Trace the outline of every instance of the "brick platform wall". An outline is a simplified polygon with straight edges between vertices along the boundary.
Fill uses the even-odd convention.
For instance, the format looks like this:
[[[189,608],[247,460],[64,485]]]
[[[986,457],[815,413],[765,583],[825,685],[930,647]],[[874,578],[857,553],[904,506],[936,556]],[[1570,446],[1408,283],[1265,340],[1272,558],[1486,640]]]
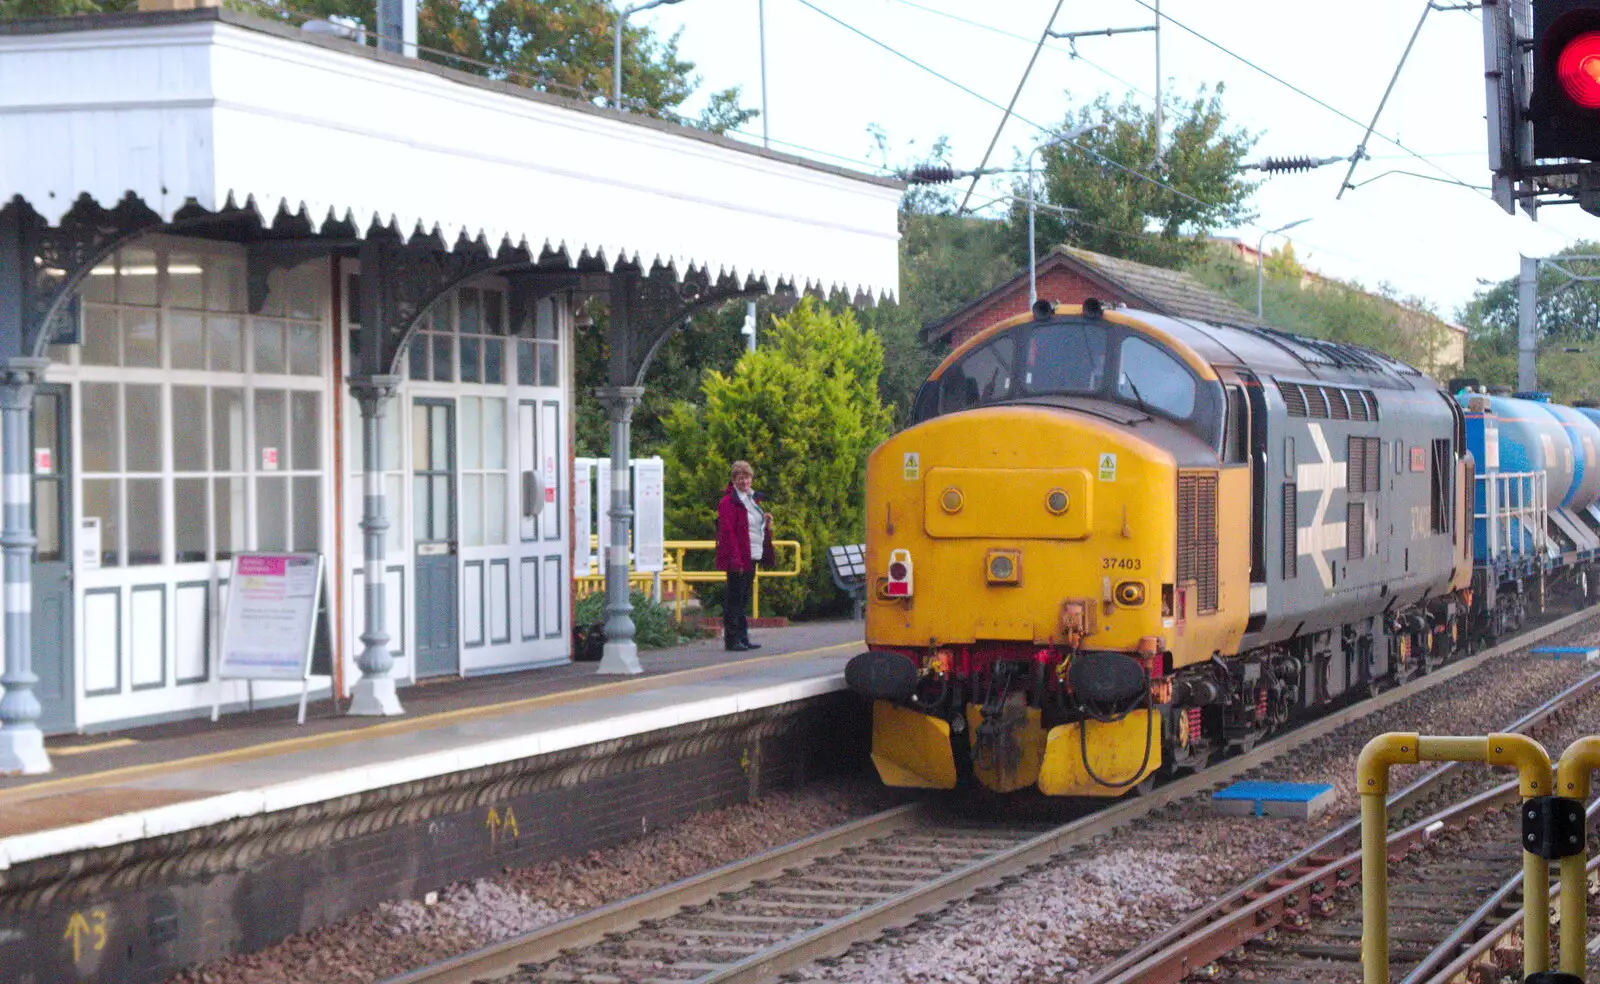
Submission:
[[[416,898],[454,882],[614,845],[705,810],[737,804],[830,772],[863,766],[871,730],[867,708],[848,694],[833,695],[388,789],[275,814],[0,871],[0,984],[52,984],[83,981],[158,982],[186,967],[258,948],[392,899]]]

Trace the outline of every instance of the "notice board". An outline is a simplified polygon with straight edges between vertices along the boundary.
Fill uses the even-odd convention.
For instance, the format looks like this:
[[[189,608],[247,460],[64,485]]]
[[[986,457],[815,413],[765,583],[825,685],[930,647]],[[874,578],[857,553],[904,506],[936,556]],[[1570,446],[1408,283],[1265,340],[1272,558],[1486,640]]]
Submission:
[[[301,681],[331,672],[331,640],[323,589],[323,557],[313,553],[266,554],[252,553],[235,555],[224,616],[218,668],[218,679]]]

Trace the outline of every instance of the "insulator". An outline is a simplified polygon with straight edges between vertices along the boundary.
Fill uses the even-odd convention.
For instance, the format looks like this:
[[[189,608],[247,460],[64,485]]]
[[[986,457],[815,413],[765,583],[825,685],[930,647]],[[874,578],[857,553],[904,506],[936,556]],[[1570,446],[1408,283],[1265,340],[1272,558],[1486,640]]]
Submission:
[[[1267,158],[1260,162],[1258,169],[1264,172],[1291,173],[1295,172],[1308,171],[1319,165],[1313,158],[1303,157],[1275,158]]]
[[[930,165],[917,165],[912,169],[907,179],[911,184],[936,184],[949,183],[957,178],[956,170],[947,165]]]

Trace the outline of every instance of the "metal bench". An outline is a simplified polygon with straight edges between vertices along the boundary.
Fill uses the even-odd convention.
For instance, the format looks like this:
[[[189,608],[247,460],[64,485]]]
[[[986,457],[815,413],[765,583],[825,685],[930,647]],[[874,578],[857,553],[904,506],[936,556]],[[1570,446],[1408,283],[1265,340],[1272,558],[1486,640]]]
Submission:
[[[863,617],[868,578],[864,544],[834,545],[828,548],[829,571],[833,581],[837,587],[852,598],[854,609],[854,617],[858,619]]]

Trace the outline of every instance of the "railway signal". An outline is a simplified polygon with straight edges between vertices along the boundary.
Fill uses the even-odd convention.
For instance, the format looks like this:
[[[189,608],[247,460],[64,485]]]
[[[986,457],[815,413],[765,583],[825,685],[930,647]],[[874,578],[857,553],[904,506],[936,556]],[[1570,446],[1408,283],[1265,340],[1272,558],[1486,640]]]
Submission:
[[[1533,22],[1533,81],[1528,113],[1532,126],[1533,148],[1536,158],[1570,158],[1600,162],[1600,0],[1535,0],[1532,6]]]

